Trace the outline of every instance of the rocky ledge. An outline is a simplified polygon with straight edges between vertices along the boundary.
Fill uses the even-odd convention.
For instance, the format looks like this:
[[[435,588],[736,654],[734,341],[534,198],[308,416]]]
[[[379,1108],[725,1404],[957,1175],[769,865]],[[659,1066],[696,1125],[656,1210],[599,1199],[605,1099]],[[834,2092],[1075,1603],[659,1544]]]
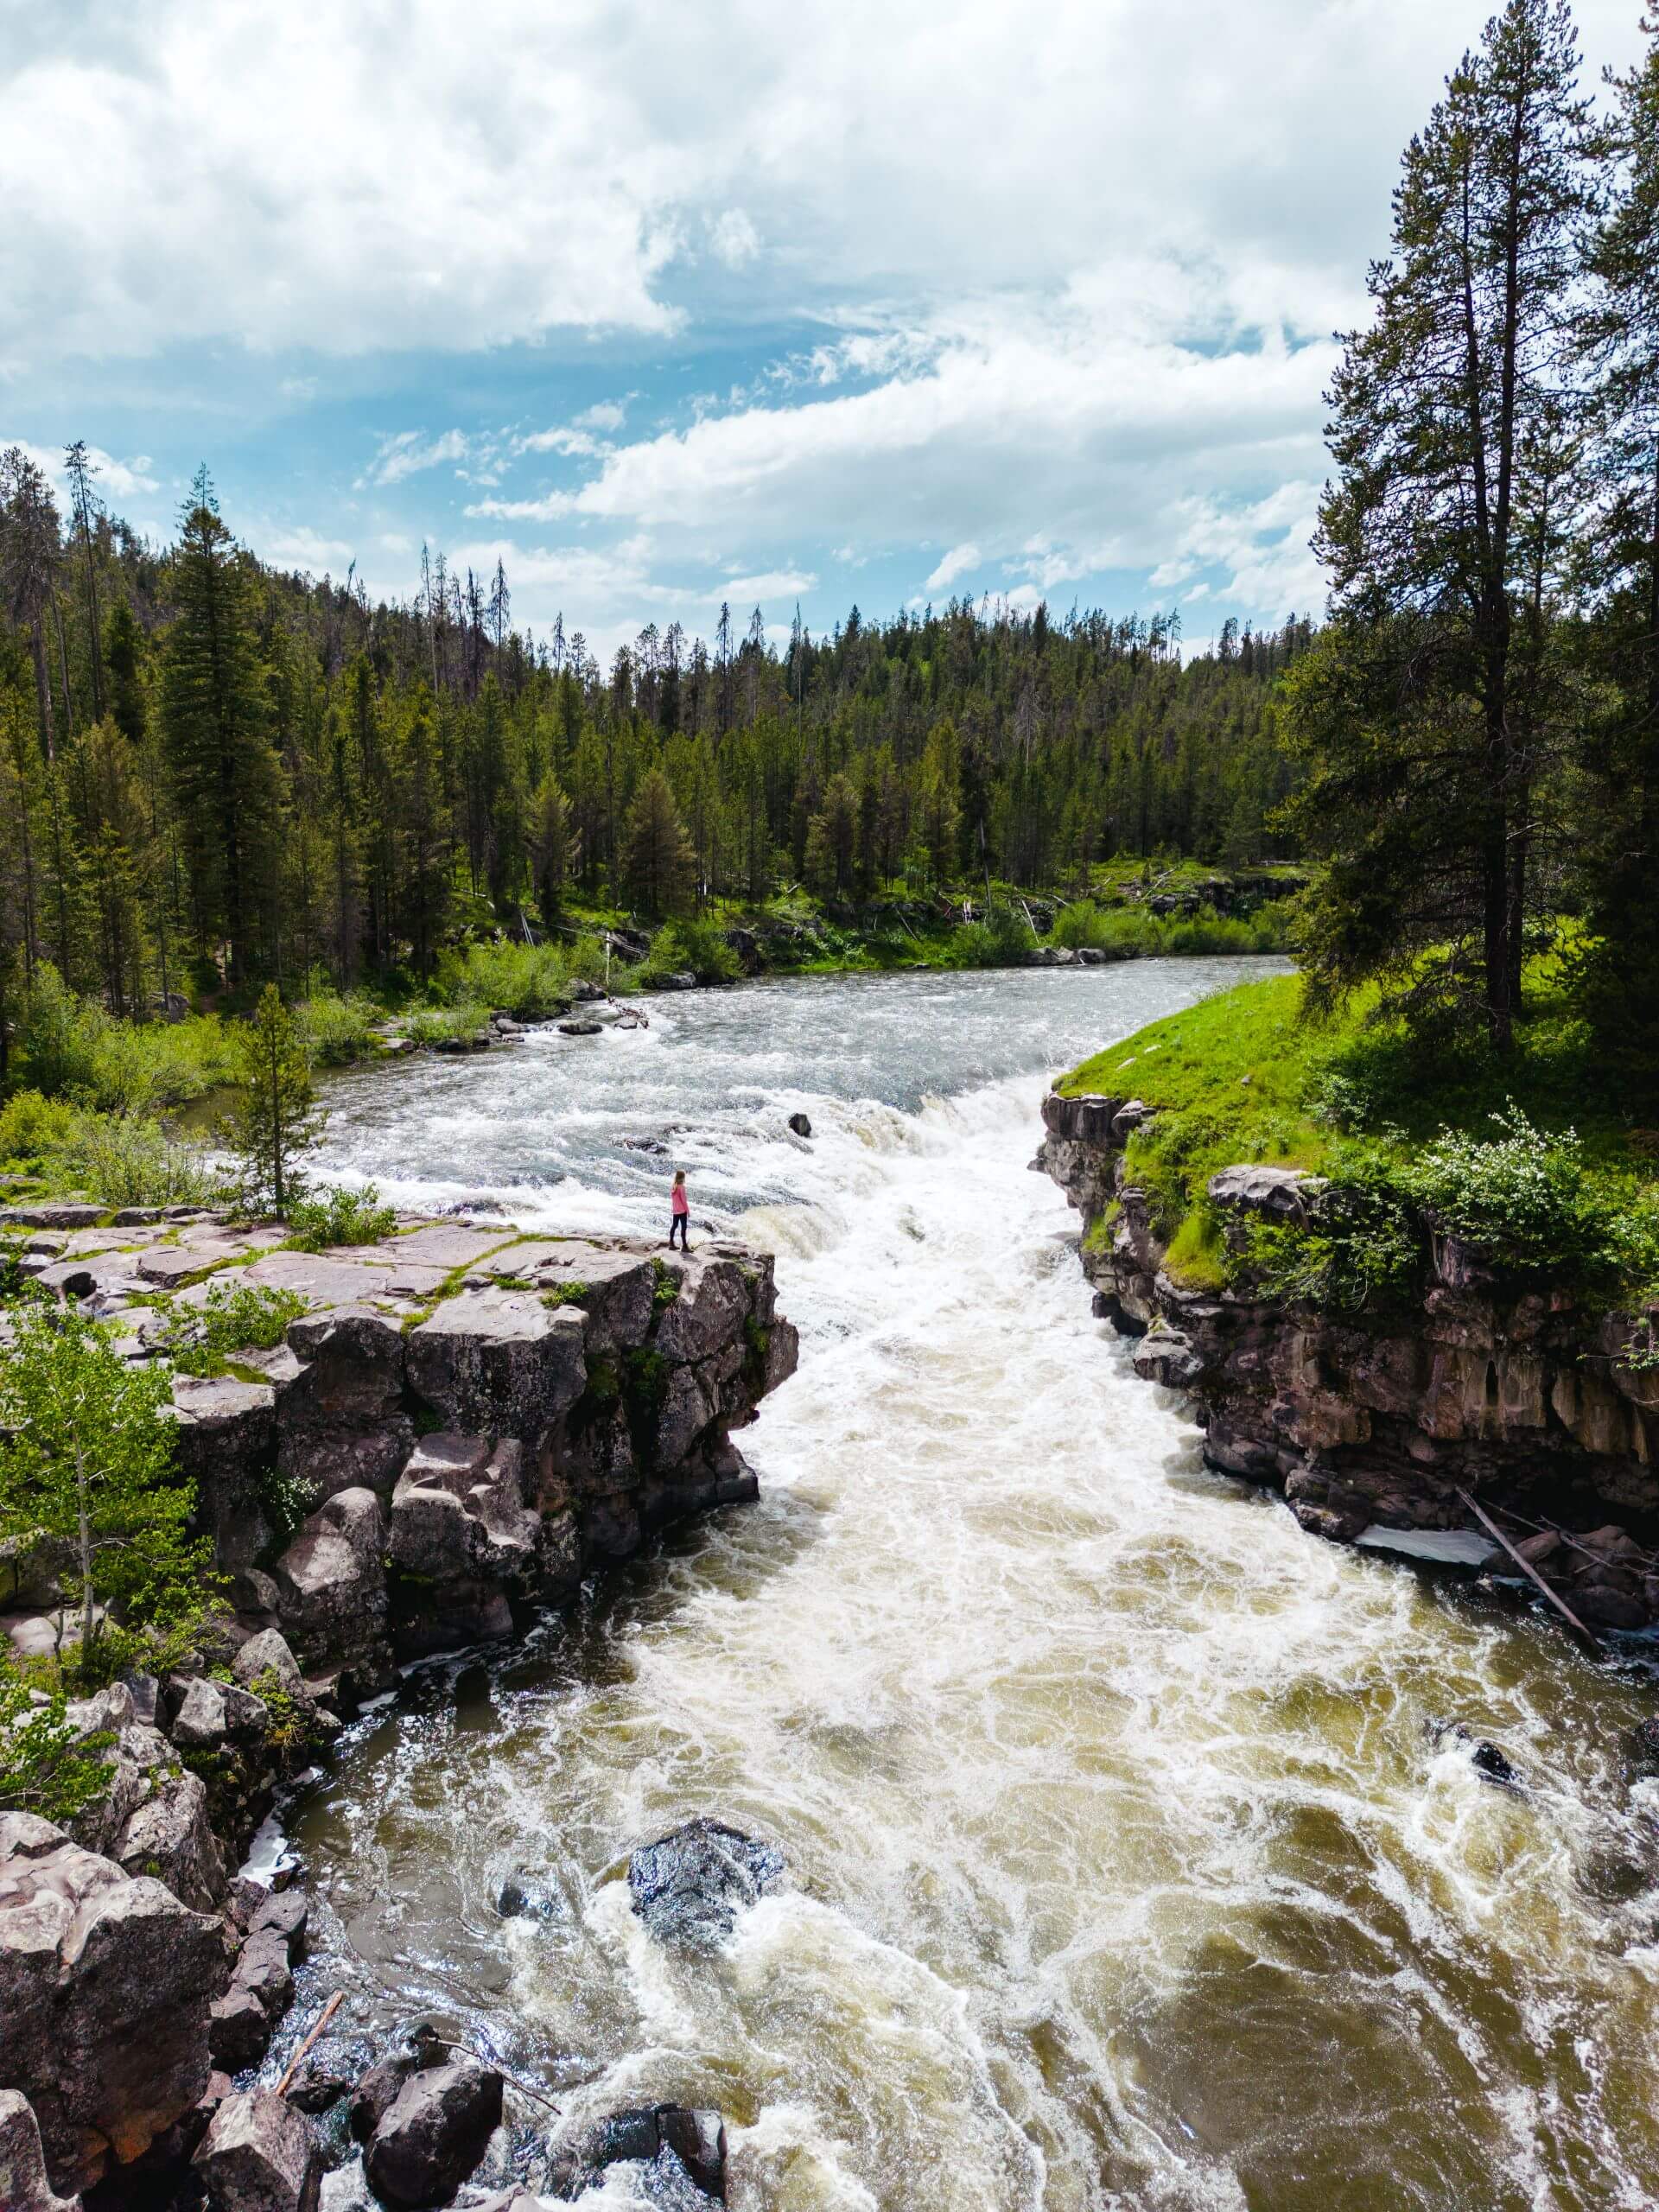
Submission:
[[[1042,1106],[1046,1136],[1034,1163],[1058,1182],[1085,1220],[1082,1256],[1100,1314],[1137,1339],[1133,1363],[1141,1376],[1191,1395],[1205,1432],[1205,1457],[1217,1469],[1281,1490],[1301,1525],[1330,1537],[1519,1573],[1479,1522],[1472,1499],[1580,1620],[1593,1629],[1640,1630],[1659,1622],[1659,1370],[1629,1363],[1630,1320],[1585,1313],[1563,1292],[1535,1286],[1516,1292],[1453,1238],[1433,1239],[1430,1282],[1415,1310],[1383,1318],[1334,1317],[1311,1305],[1185,1287],[1170,1275],[1147,1195],[1128,1177],[1124,1149],[1154,1110],[1140,1100],[1051,1093]],[[1236,1249],[1253,1219],[1316,1225],[1322,1185],[1291,1168],[1239,1165],[1213,1177],[1207,1192]]]
[[[124,2202],[118,2175],[137,2161],[168,2170],[194,2152],[211,2202],[238,2212],[315,2205],[320,2170],[279,2100],[232,2092],[232,2076],[259,2062],[289,2002],[305,1934],[305,1902],[230,1877],[276,1791],[404,1658],[508,1634],[523,1611],[569,1599],[589,1571],[626,1556],[671,1520],[757,1496],[734,1435],[796,1366],[797,1332],[777,1312],[771,1258],[730,1242],[671,1255],[622,1238],[524,1236],[501,1222],[410,1220],[383,1243],[309,1255],[215,1217],[109,1217],[65,1207],[32,1230],[25,1262],[40,1287],[118,1325],[133,1361],[158,1357],[163,1290],[179,1310],[240,1285],[290,1291],[303,1307],[276,1348],[232,1354],[222,1376],[174,1379],[180,1456],[237,1606],[213,1672],[123,1681],[69,1711],[73,1726],[102,1743],[111,1779],[68,1831],[26,1815],[0,1815],[0,2201],[9,2212],[44,2212],[96,2185],[99,2204]],[[9,1560],[1,1629],[20,1655],[51,1650],[60,1600],[50,1556]],[[433,2203],[445,2197],[388,2179],[383,2202]]]

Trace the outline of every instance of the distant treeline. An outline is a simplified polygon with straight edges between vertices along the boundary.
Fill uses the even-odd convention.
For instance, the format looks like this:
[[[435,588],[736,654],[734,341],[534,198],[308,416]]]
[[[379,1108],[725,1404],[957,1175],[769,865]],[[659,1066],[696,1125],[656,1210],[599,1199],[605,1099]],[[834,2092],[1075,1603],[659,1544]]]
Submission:
[[[740,631],[724,607],[712,643],[650,626],[603,668],[562,620],[539,640],[513,625],[507,575],[459,577],[427,556],[409,604],[372,604],[360,584],[276,572],[237,543],[201,474],[169,548],[152,548],[104,509],[83,448],[69,449],[67,512],[41,471],[18,448],[0,460],[0,987],[15,995],[45,959],[74,988],[132,1012],[188,981],[298,984],[321,969],[339,983],[402,966],[423,975],[460,925],[554,926],[571,899],[661,914],[719,896],[758,904],[786,880],[840,899],[1000,877],[1028,887],[1084,888],[1092,863],[1127,851],[1247,863],[1287,854],[1269,823],[1289,784],[1273,729],[1277,679],[1313,639],[1306,621],[1260,637],[1230,622],[1216,651],[1183,660],[1177,620],[993,612],[963,603],[880,625],[849,617],[816,640],[798,622],[782,652],[766,637],[760,608]]]

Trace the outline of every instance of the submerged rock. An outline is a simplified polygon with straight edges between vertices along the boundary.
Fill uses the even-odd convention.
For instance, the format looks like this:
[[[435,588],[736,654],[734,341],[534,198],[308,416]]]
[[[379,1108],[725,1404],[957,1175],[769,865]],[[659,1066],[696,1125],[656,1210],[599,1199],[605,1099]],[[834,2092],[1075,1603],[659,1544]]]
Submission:
[[[556,1891],[546,1878],[528,1868],[520,1867],[505,1879],[499,1894],[496,1909],[502,1918],[518,1917],[546,1921],[559,1916],[560,1903]]]
[[[676,2212],[712,2201],[725,2202],[726,2141],[724,2122],[719,2113],[667,2103],[612,2113],[553,2158],[549,2168],[549,2183],[556,2196],[571,2201],[595,2184],[610,2166],[634,2163],[645,2169],[643,2184],[649,2202]]]
[[[504,2081],[500,2072],[464,2052],[410,2075],[380,2120],[367,2149],[365,2164],[369,2184],[382,2202],[402,2212],[416,2212],[416,2208],[445,2203],[480,2163],[490,2137],[501,2120]]]
[[[655,1939],[669,1947],[697,1949],[713,1948],[732,1933],[737,1914],[774,1888],[785,1872],[784,1855],[775,1847],[712,1820],[697,1819],[632,1853],[627,1872],[632,1906]]]

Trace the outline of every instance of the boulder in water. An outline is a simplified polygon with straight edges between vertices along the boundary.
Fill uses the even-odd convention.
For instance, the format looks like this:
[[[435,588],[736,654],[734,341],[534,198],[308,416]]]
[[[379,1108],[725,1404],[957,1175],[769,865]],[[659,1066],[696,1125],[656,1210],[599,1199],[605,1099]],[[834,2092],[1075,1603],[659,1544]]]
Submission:
[[[557,1917],[561,1905],[556,1891],[545,1877],[527,1867],[519,1866],[505,1879],[498,1896],[497,1909],[501,1918],[519,1917],[543,1921]]]
[[[632,1909],[658,1941],[675,1948],[712,1949],[733,1933],[738,1910],[746,1909],[774,1887],[785,1870],[782,1853],[774,1847],[716,1821],[700,1818],[635,1851],[629,1860],[628,1879]]]
[[[601,1034],[603,1024],[594,1020],[578,1018],[558,1022],[556,1026],[560,1033],[572,1037],[588,1037]]]
[[[648,2201],[676,2212],[709,2202],[725,2202],[726,2140],[723,2120],[718,2113],[668,2103],[618,2112],[600,2121],[575,2143],[556,2155],[549,2169],[550,2183],[556,2194],[568,2200],[579,2196],[600,2180],[608,2167],[636,2163],[646,2170],[642,2182]]]
[[[1659,1777],[1659,1716],[1649,1716],[1638,1723],[1631,1736],[1631,1764],[1635,1772],[1641,1776]]]
[[[804,1138],[811,1138],[812,1128],[809,1116],[804,1112],[798,1112],[789,1116],[788,1127],[795,1134]]]
[[[446,2052],[435,2031],[424,2022],[413,2030],[406,2046],[367,2069],[360,2077],[353,2092],[349,2117],[350,2133],[360,2142],[370,2139],[409,2080],[417,2072],[442,2064]]]
[[[377,2126],[365,2156],[365,2172],[372,2190],[384,2204],[408,2212],[424,2206],[447,2203],[459,2186],[476,2168],[502,2115],[504,2078],[500,2073],[467,2053],[458,2053],[441,2065],[417,2071],[408,2079]]]

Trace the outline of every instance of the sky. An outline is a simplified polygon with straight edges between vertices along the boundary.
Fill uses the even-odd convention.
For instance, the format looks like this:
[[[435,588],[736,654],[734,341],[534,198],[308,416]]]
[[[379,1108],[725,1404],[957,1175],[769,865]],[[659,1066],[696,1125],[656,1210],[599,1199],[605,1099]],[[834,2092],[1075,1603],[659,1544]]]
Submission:
[[[411,597],[424,542],[463,569],[506,568],[517,624],[582,631],[601,660],[649,622],[710,634],[722,601],[784,635],[798,603],[810,629],[960,597],[1179,613],[1189,648],[1231,616],[1272,625],[1324,601],[1308,543],[1325,466],[1322,399],[1341,330],[1363,317],[1367,260],[1384,250],[1399,154],[1489,10],[1482,0],[501,0],[477,13],[445,0],[0,0],[0,434],[53,461],[75,436],[96,449],[106,503],[159,543],[203,461],[231,528],[264,559]],[[1641,0],[1579,0],[1587,85],[1639,53]]]

